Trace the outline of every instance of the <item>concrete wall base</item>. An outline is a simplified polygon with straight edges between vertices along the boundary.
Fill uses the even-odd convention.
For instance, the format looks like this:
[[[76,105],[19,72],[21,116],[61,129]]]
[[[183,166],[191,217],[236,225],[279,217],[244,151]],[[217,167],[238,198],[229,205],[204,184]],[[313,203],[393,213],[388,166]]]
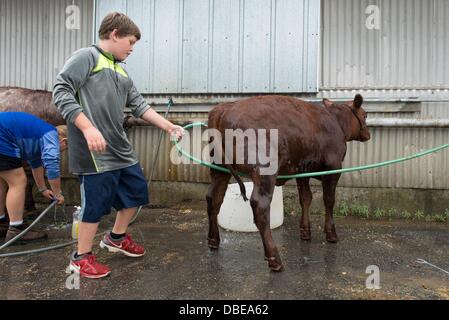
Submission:
[[[404,189],[394,188],[358,188],[338,187],[337,190],[335,210],[339,210],[343,206],[363,206],[368,207],[371,212],[377,209],[388,210],[394,209],[398,212],[407,211],[412,214],[420,211],[426,215],[441,214],[445,212],[449,207],[449,190]],[[183,182],[170,182],[152,181],[150,189],[150,195],[151,203],[157,205],[172,205],[187,201],[205,201],[205,197],[209,184],[205,183]],[[298,213],[300,210],[299,199],[296,185],[292,184],[288,184],[283,187],[284,203],[284,211],[287,213]],[[63,184],[64,196],[68,205],[80,205],[80,200],[78,178],[65,178]],[[311,186],[313,194],[313,201],[311,207],[311,213],[324,212],[321,187],[319,186]],[[44,202],[43,198],[36,190],[34,193],[36,202]]]

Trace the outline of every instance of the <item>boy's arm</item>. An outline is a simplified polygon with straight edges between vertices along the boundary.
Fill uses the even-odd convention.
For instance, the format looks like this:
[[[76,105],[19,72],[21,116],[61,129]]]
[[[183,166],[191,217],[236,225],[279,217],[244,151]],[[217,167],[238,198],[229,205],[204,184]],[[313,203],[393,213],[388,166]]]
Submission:
[[[60,150],[59,139],[58,134],[56,130],[52,130],[43,135],[40,142],[41,146],[41,159],[44,167],[47,172],[47,176],[49,180],[59,179],[60,175]],[[61,191],[59,190],[52,190],[58,193]]]
[[[156,113],[133,85],[128,93],[127,106],[130,108],[133,115],[138,118],[141,118],[146,121],[151,123],[160,128],[166,131],[170,136],[174,136],[178,139],[184,135],[184,131],[182,127],[175,125],[161,116],[157,112]]]
[[[60,151],[59,138],[56,130],[52,130],[43,135],[40,142],[41,146],[41,156],[42,162],[38,161],[29,162],[31,163],[33,176],[40,191],[41,189],[44,196],[50,199],[57,198],[58,204],[62,204],[64,200],[61,193],[60,170]],[[44,163],[43,164],[47,172],[47,175],[52,191],[47,190],[43,190],[45,188],[44,171],[40,163]]]
[[[45,198],[52,200],[56,198],[59,204],[63,204],[64,200],[61,191],[61,185],[60,178],[54,179],[49,179],[50,187],[51,185],[51,190],[48,190],[45,183],[44,172],[44,168],[41,166],[36,168],[32,168],[33,177],[39,190]]]
[[[184,130],[181,126],[175,125],[171,122],[167,120],[156,112],[154,109],[150,108],[143,114],[141,118],[146,121],[151,123],[160,128],[164,130],[171,136],[175,136],[177,138],[175,139],[180,139],[184,134]]]

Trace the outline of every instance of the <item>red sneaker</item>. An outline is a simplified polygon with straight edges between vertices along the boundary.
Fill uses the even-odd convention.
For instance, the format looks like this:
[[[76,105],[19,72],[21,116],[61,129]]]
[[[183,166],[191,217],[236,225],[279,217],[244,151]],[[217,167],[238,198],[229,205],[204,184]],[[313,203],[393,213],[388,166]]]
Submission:
[[[142,246],[135,243],[129,235],[126,235],[124,239],[120,241],[115,241],[110,237],[110,233],[107,233],[101,241],[99,246],[102,248],[107,248],[109,252],[120,252],[130,257],[142,257],[145,253],[145,248]]]
[[[70,271],[77,273],[81,276],[87,278],[96,279],[108,276],[112,271],[105,265],[99,263],[95,261],[95,256],[92,254],[84,254],[76,260],[72,254],[70,265],[69,264]]]

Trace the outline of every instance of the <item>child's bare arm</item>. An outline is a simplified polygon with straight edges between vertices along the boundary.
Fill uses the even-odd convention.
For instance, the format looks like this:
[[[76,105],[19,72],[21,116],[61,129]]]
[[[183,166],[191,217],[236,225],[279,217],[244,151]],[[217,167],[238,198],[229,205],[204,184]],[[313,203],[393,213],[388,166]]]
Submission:
[[[172,135],[176,137],[176,139],[180,139],[184,133],[184,129],[181,127],[172,123],[161,116],[151,108],[150,107],[141,117],[142,119],[153,124],[158,127],[164,129],[171,137]]]
[[[128,93],[127,106],[130,108],[133,115],[138,118],[141,118],[146,121],[151,123],[156,126],[164,130],[171,136],[177,137],[175,139],[180,139],[184,135],[184,131],[182,127],[175,125],[161,116],[151,108],[147,101],[143,97],[138,91],[134,85],[133,85]]]

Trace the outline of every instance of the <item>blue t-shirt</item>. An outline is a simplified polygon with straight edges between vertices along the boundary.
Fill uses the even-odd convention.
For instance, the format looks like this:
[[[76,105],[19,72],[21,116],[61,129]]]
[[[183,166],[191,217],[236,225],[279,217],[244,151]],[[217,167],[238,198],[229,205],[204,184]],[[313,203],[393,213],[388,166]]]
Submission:
[[[33,169],[43,166],[46,170],[49,179],[57,179],[60,175],[60,147],[58,134],[56,128],[33,115],[21,112],[0,112],[0,154],[28,161]]]

